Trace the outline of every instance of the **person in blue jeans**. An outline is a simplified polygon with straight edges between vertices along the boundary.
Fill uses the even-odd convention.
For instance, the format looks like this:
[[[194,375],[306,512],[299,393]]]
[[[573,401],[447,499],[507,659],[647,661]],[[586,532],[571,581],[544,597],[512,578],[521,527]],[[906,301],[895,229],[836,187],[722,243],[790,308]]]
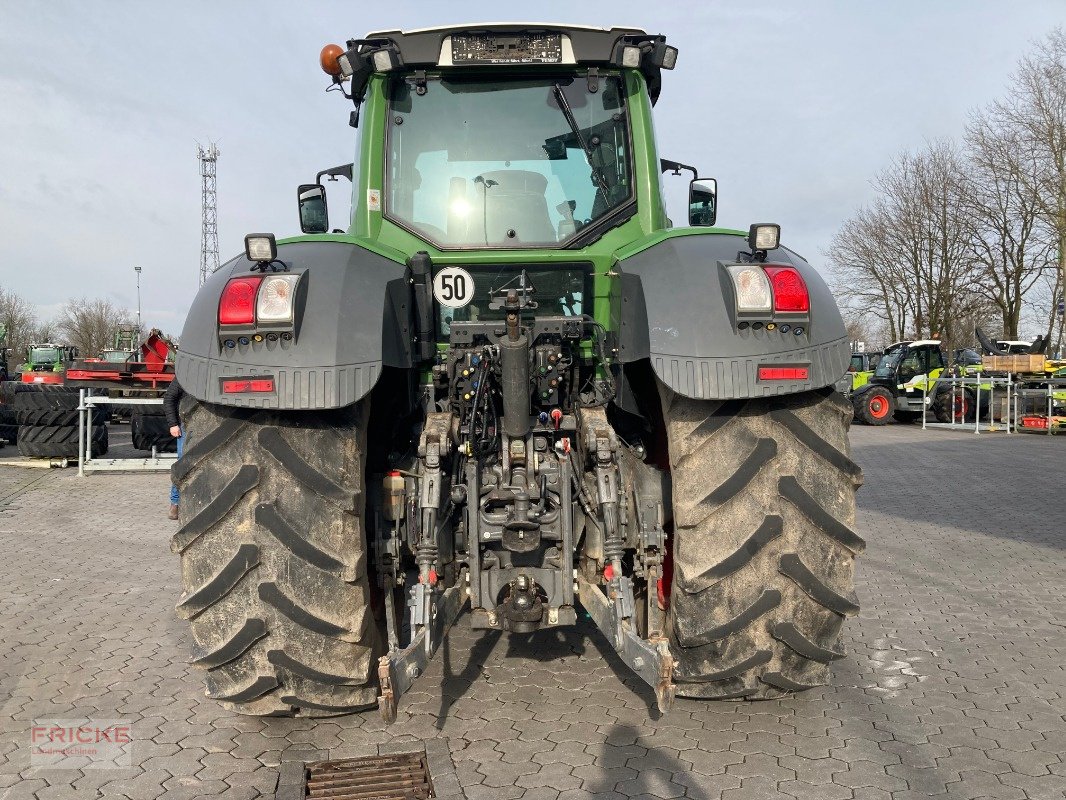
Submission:
[[[177,455],[179,459],[182,455],[184,437],[180,422],[179,411],[180,402],[185,393],[176,378],[171,381],[163,399],[164,411],[170,430],[170,434],[177,438]],[[170,491],[170,502],[169,519],[178,521],[179,511],[179,492],[176,486],[172,484]]]

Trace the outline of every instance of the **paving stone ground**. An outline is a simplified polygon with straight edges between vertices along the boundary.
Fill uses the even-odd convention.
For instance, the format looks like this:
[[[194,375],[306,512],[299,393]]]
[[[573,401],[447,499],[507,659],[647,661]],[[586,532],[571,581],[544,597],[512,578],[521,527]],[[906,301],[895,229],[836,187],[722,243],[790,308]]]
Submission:
[[[374,713],[314,721],[239,717],[204,697],[199,674],[186,663],[189,641],[172,608],[179,591],[177,561],[167,547],[174,524],[165,519],[168,479],[162,475],[96,475],[80,480],[73,470],[0,469],[0,798],[272,798],[282,760],[350,756],[437,739],[445,741],[468,800],[577,800],[585,798],[641,797],[743,800],[781,797],[880,800],[935,796],[946,798],[1063,798],[1066,793],[1066,523],[1060,510],[1066,486],[1066,441],[1038,436],[975,435],[892,426],[853,429],[854,454],[867,473],[860,499],[859,528],[869,545],[857,579],[863,610],[845,630],[849,656],[835,664],[831,685],[783,701],[708,703],[679,700],[673,712],[659,718],[650,691],[629,674],[592,626],[523,636],[481,635],[460,623],[428,672],[401,701],[398,722],[386,730]],[[133,726],[132,766],[118,770],[43,770],[29,766],[29,728],[34,718],[126,718]]]

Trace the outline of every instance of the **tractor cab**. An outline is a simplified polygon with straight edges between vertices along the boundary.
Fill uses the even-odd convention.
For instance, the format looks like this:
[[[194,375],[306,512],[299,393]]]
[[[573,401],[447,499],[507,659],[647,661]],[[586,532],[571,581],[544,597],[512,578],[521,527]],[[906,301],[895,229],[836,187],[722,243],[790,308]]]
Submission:
[[[716,220],[716,181],[699,176],[695,168],[656,157],[650,111],[659,96],[662,70],[673,70],[678,52],[662,36],[634,28],[482,24],[466,29],[447,28],[381,31],[323,49],[319,62],[338,90],[354,104],[349,122],[362,133],[355,163],[321,171],[314,182],[298,188],[301,231],[310,235],[331,231],[323,179],[349,178],[353,184],[350,233],[410,255],[423,249],[435,258],[462,251],[465,261],[482,260],[498,265],[501,253],[525,250],[524,259],[551,261],[552,251],[584,249],[606,237],[619,246],[670,226],[663,206],[661,173],[691,172],[689,225],[711,228]]]

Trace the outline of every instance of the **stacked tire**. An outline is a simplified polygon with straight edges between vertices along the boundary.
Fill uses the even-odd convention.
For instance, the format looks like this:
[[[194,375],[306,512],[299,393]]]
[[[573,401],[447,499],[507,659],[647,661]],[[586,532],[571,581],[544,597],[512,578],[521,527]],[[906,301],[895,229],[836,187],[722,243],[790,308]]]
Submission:
[[[0,387],[0,440],[5,440],[9,444],[13,445],[17,443],[18,426],[16,414],[12,404],[14,399],[15,388],[19,383],[12,381],[5,381]]]
[[[78,391],[67,386],[44,384],[17,384],[12,406],[18,426],[17,443],[19,452],[24,456],[55,458],[77,458],[79,447]],[[91,444],[90,454],[94,457],[105,455],[108,449],[108,438],[104,412],[97,409],[90,412],[91,425],[88,431]]]
[[[177,444],[176,438],[171,435],[164,411],[162,406],[144,405],[133,406],[133,411],[130,422],[133,445],[135,449],[149,451],[155,448],[156,452],[176,452]]]

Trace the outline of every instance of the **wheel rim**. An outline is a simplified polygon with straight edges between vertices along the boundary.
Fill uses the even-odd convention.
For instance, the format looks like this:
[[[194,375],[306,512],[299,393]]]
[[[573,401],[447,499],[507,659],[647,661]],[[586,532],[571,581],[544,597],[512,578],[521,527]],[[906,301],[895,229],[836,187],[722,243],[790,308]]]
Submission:
[[[869,408],[871,416],[877,419],[881,419],[888,415],[889,409],[889,405],[886,399],[880,395],[876,395],[869,400]]]
[[[954,399],[954,413],[956,421],[964,421],[968,415],[969,411],[969,400],[964,396],[959,396]]]

